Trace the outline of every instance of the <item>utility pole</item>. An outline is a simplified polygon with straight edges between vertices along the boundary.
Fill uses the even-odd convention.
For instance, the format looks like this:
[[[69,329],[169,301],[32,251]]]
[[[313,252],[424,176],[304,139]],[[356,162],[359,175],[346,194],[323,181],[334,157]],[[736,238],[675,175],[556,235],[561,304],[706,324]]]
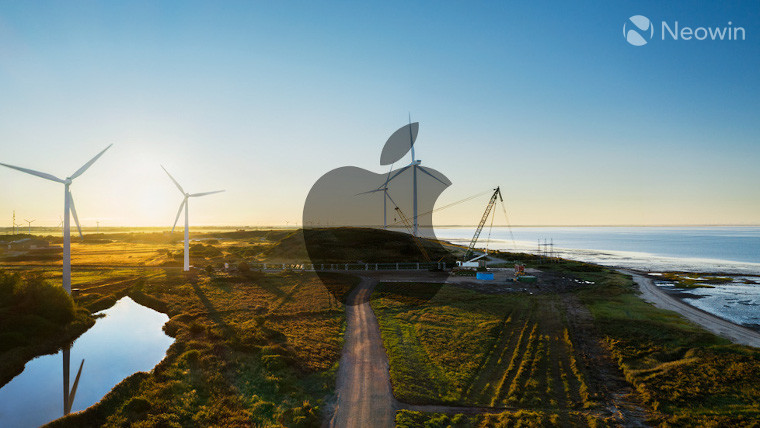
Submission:
[[[551,238],[550,245],[550,256],[552,260],[553,262],[554,260],[554,249],[553,238]]]

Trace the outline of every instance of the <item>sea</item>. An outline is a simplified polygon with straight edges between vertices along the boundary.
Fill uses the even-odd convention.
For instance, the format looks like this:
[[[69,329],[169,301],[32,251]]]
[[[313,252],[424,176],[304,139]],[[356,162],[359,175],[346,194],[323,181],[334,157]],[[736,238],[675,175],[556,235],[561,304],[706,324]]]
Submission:
[[[672,227],[486,227],[482,230],[477,246],[481,248],[549,255],[608,266],[657,273],[671,271],[681,271],[708,274],[728,274],[734,276],[734,282],[688,291],[690,296],[682,299],[687,303],[730,321],[757,329],[760,324],[760,226]],[[449,227],[435,228],[437,238],[458,244],[468,245],[476,228]],[[673,286],[665,281],[656,281],[657,285],[665,289]]]

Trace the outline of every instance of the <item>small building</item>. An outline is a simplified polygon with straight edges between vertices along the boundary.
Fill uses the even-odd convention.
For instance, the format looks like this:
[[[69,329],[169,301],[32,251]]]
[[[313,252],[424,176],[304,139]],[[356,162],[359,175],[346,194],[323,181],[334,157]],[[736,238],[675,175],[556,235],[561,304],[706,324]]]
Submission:
[[[7,243],[7,249],[10,250],[21,251],[28,250],[45,249],[50,248],[49,242],[43,239],[35,238],[27,238],[13,241]]]

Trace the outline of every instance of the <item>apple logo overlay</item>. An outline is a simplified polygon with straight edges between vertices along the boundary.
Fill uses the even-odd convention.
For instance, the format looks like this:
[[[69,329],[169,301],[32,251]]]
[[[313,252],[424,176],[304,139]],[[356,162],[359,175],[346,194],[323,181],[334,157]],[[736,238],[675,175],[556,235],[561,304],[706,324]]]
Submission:
[[[394,271],[397,263],[402,267],[416,267],[417,262],[422,267],[434,268],[444,260],[450,267],[455,259],[451,252],[437,241],[432,225],[432,214],[437,197],[452,184],[441,172],[423,166],[421,161],[415,157],[415,144],[420,123],[408,123],[393,133],[385,144],[380,156],[380,164],[389,168],[384,172],[378,173],[352,166],[339,167],[328,172],[316,181],[306,197],[303,214],[303,238],[310,262],[314,264],[321,281],[336,298],[338,290],[331,289],[331,270],[346,264],[364,264],[370,275],[376,269]],[[415,289],[412,296],[387,296],[409,303],[429,301],[441,287],[428,284]],[[407,153],[411,153],[411,162],[395,170],[392,165],[405,157]],[[408,271],[405,276],[402,269],[397,277],[414,277],[415,271]],[[414,240],[413,234],[427,239]]]
[[[628,43],[634,46],[642,46],[647,44],[649,40],[651,40],[653,36],[653,26],[649,18],[641,15],[633,15],[624,23],[623,32],[624,37]]]

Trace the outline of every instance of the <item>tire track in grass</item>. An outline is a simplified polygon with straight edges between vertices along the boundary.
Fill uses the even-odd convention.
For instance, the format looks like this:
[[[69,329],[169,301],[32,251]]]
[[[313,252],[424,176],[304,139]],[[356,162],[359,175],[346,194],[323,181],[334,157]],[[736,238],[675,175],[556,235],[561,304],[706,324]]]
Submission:
[[[527,345],[527,337],[526,332],[531,322],[531,318],[527,317],[524,322],[522,328],[514,346],[507,370],[505,370],[499,383],[491,399],[490,404],[491,408],[497,406],[500,402],[501,397],[505,394],[504,391],[504,387],[511,384],[517,369],[519,359],[521,356],[524,349]]]
[[[571,354],[573,350],[569,348],[563,338],[559,336],[560,358],[560,369],[562,372],[563,382],[566,386],[566,393],[568,401],[568,407],[575,408],[582,407],[583,401],[579,391],[580,387],[578,380],[574,374],[571,367]]]
[[[493,383],[495,375],[500,372],[501,365],[507,365],[504,361],[505,356],[514,344],[516,340],[515,328],[511,328],[514,323],[513,319],[514,311],[510,311],[505,316],[501,322],[499,328],[499,332],[497,337],[475,373],[474,379],[470,382],[468,387],[463,396],[463,400],[478,403],[484,402],[489,399],[495,386]]]
[[[552,397],[555,402],[556,407],[563,410],[569,408],[568,403],[568,398],[566,394],[561,374],[561,363],[560,361],[561,355],[559,351],[559,337],[555,335],[549,339],[548,356],[547,379],[551,379],[551,383],[547,382],[547,396]],[[570,422],[566,411],[559,412],[559,426],[568,426]]]
[[[524,395],[524,385],[525,385],[532,366],[535,361],[535,357],[537,345],[537,340],[538,322],[534,322],[529,336],[528,341],[519,366],[505,398],[506,405],[514,405],[519,402]]]

